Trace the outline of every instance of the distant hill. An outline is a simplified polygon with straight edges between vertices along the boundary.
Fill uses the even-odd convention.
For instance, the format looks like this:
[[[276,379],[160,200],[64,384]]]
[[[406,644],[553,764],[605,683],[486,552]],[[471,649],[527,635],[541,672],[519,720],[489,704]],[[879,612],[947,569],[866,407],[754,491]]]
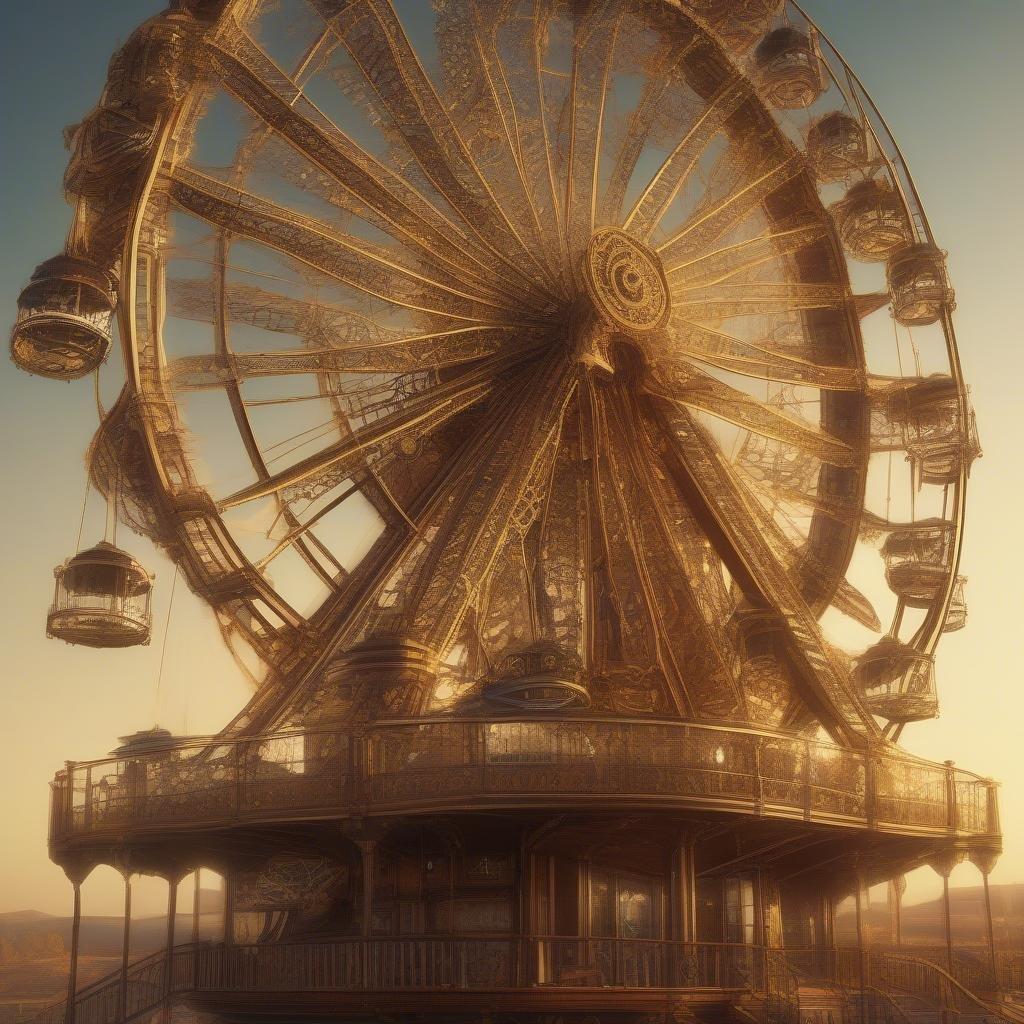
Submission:
[[[994,930],[997,943],[1008,948],[1021,948],[1024,944],[1024,883],[990,885]],[[982,886],[951,888],[950,893],[951,929],[955,941],[973,945],[986,944],[984,905],[984,890]],[[931,945],[944,943],[942,901],[941,897],[932,900],[904,906],[902,917],[903,942],[909,944]],[[871,940],[888,943],[890,934],[889,913],[884,897],[866,908],[864,918]],[[837,936],[840,942],[851,942],[855,933],[855,913],[848,903],[836,919]]]
[[[15,949],[37,948],[40,941],[47,936],[58,936],[66,950],[71,947],[72,918],[57,918],[48,914],[33,915],[32,911],[21,911],[11,914],[0,914],[0,949],[8,942]],[[81,947],[83,954],[98,956],[120,955],[124,925],[120,918],[90,918],[86,916],[82,917]],[[132,921],[131,934],[132,953],[147,953],[162,948],[167,939],[167,918],[143,918]],[[221,934],[223,919],[219,908],[200,914],[200,937],[215,938]],[[176,942],[188,942],[193,924],[190,913],[178,913],[174,926]]]
[[[47,919],[53,919],[54,915],[49,914],[36,910],[24,910],[18,911],[0,913],[0,924],[7,923],[13,923],[33,921]]]

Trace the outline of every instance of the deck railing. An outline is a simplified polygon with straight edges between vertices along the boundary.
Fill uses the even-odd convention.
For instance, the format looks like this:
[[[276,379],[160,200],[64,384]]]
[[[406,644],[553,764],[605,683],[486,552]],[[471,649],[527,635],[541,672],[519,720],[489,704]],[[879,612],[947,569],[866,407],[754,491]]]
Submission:
[[[51,807],[51,840],[140,826],[271,820],[310,816],[339,817],[367,812],[454,807],[465,801],[521,804],[567,797],[577,804],[599,798],[604,805],[641,796],[647,803],[716,809],[880,828],[927,835],[988,836],[999,833],[994,783],[963,771],[895,753],[863,753],[812,740],[766,732],[674,722],[586,718],[482,721],[441,719],[377,723],[358,731],[322,729],[228,740],[206,738],[161,749],[69,765],[56,776]]]
[[[904,951],[859,950],[855,948],[827,949],[816,948],[803,950],[789,949],[785,951],[787,959],[803,983],[830,986],[849,993],[865,993],[868,1000],[873,992],[883,994],[890,1001],[893,996],[909,998],[916,1005],[941,1013],[944,1020],[961,1024],[981,1024],[1000,1018],[968,987],[933,960]]]
[[[167,986],[165,950],[130,965],[125,980],[118,971],[80,991],[75,1000],[74,1024],[109,1024],[136,1019],[161,1005],[168,996],[207,992],[444,992],[563,988],[641,990],[713,989],[760,993],[778,1010],[770,1019],[774,1022],[796,1021],[796,985],[786,964],[785,951],[754,946],[650,940],[549,937],[502,937],[488,938],[413,937],[407,938],[346,938],[321,941],[224,946],[213,942],[185,944],[174,948],[170,991]],[[33,1018],[32,1024],[65,1024],[66,1004],[61,1001]]]
[[[118,971],[77,993],[73,1024],[109,1024],[140,1019],[174,996],[199,993],[293,993],[446,992],[584,989],[636,991],[711,990],[758,998],[765,1024],[794,1024],[799,1018],[799,985],[830,988],[845,994],[844,1020],[861,1021],[860,999],[868,1024],[906,1024],[907,1007],[935,1015],[949,1024],[993,1024],[1000,1016],[936,964],[911,954],[853,949],[777,949],[758,946],[667,941],[546,936],[465,939],[425,936],[400,938],[339,938],[320,941],[237,945],[207,942],[175,946],[168,990],[165,950],[132,964],[124,980]],[[31,1024],[66,1024],[66,1006],[62,1001],[36,1016]]]

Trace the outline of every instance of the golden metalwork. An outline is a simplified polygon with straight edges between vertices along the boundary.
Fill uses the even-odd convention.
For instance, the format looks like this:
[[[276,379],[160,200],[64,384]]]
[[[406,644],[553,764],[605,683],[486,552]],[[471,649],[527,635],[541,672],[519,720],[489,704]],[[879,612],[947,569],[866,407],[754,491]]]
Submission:
[[[143,26],[116,55],[99,105],[73,130],[66,188],[76,207],[65,255],[40,267],[20,301],[11,354],[26,370],[72,379],[102,364],[116,311],[128,382],[90,445],[90,476],[123,521],[171,553],[189,587],[213,606],[223,634],[257,691],[221,736],[67,768],[54,785],[53,853],[68,865],[99,862],[137,836],[168,875],[208,857],[210,828],[244,829],[253,856],[235,871],[242,903],[259,919],[257,951],[329,930],[331,991],[448,988],[450,1017],[483,1011],[458,995],[487,985],[530,994],[531,1012],[556,1008],[559,985],[588,989],[587,1007],[626,1013],[632,988],[726,985],[734,964],[715,942],[761,952],[745,983],[764,995],[762,1020],[790,1020],[799,982],[773,952],[794,886],[851,888],[822,864],[894,873],[953,848],[983,858],[999,847],[993,786],[962,771],[912,759],[891,745],[905,724],[935,714],[934,659],[939,636],[966,621],[958,569],[967,472],[980,451],[952,331],[953,289],[896,145],[848,66],[795,5],[777,0],[182,0]],[[738,858],[759,875],[760,933],[698,941],[695,862],[719,885],[720,920],[742,913],[750,883],[706,836],[749,826],[736,850],[794,844],[792,855]],[[893,601],[879,610],[845,576],[858,545],[873,548]],[[257,989],[228,942],[208,955],[190,951],[199,990],[227,971],[243,992]],[[849,260],[886,261],[888,291],[856,295]],[[826,612],[850,616],[866,634],[861,655],[836,648]],[[465,934],[487,934],[457,979],[446,966]],[[318,828],[337,819],[347,831],[349,864]],[[450,934],[452,945],[387,946],[427,932]],[[884,511],[869,470],[887,461]],[[387,964],[428,964],[432,983]],[[622,936],[668,944],[636,951]],[[166,961],[164,1000],[180,972]],[[576,947],[548,941],[566,927]]]

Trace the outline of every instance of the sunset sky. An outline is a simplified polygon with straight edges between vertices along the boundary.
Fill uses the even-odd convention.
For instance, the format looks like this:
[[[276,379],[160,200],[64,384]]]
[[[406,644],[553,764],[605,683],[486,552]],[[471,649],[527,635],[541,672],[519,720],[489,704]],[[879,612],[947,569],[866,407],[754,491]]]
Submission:
[[[1024,338],[1020,325],[1024,293],[1024,199],[1024,138],[1019,105],[1024,89],[1024,0],[807,0],[806,9],[854,67],[885,115],[910,164],[957,291],[956,324],[964,370],[976,408],[984,455],[972,471],[962,572],[968,576],[968,628],[944,638],[937,661],[942,713],[938,720],[908,727],[902,741],[914,753],[1000,779],[1006,850],[992,881],[1024,882],[1024,402]],[[157,575],[152,645],[123,651],[92,651],[45,639],[44,622],[53,587],[52,568],[75,550],[85,491],[84,452],[97,424],[91,379],[65,385],[25,375],[0,359],[0,454],[5,506],[0,542],[3,665],[0,674],[0,822],[0,912],[32,908],[60,915],[70,911],[71,887],[46,855],[47,784],[64,760],[100,757],[116,746],[118,737],[158,723],[177,733],[205,734],[219,729],[248,696],[248,688],[223,646],[211,612],[180,583],[167,617],[174,567],[146,541],[124,529],[119,539]],[[110,55],[138,22],[163,6],[151,0],[54,1],[8,5],[3,42],[3,233],[0,245],[0,320],[13,322],[17,295],[36,264],[60,251],[70,218],[59,186],[67,157],[60,133],[96,103]],[[118,913],[122,894],[113,872],[105,869],[85,886],[86,913]],[[103,535],[103,508],[94,495],[85,511],[84,545]],[[940,888],[939,877],[926,870],[911,878],[910,900],[929,898]],[[108,407],[121,385],[119,358],[104,371],[101,401]],[[136,900],[141,911],[160,909],[160,884],[141,885]],[[954,873],[953,884],[976,885],[978,872],[964,864]],[[162,678],[157,686],[165,623],[170,622]]]

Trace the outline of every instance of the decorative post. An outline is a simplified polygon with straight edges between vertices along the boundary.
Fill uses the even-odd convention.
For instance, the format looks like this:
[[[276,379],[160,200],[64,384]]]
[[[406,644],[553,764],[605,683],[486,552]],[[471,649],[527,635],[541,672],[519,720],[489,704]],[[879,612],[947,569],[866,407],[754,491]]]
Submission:
[[[858,949],[859,979],[860,998],[859,1003],[859,1017],[861,1024],[865,1023],[866,1007],[866,937],[863,916],[863,899],[864,877],[862,869],[859,865],[855,873],[855,899],[856,929]]]
[[[952,847],[936,855],[930,862],[931,867],[943,877],[943,925],[946,949],[946,968],[952,975],[954,963],[951,927],[951,915],[949,889],[949,877],[952,871],[965,858],[966,852]]]
[[[235,880],[233,871],[230,867],[225,870],[223,887],[224,891],[223,922],[222,934],[224,947],[228,949],[234,945],[234,914],[235,892]]]
[[[955,764],[954,760],[946,760],[944,763],[946,770],[947,830],[951,836],[956,834],[958,827],[956,797]]]
[[[122,1022],[127,1019],[128,969],[129,964],[131,933],[131,907],[132,889],[130,868],[125,864],[123,871],[125,884],[124,897],[124,913],[121,970],[119,1001],[119,1013],[118,1020]]]
[[[695,929],[695,878],[693,848],[693,839],[685,837],[672,850],[671,878],[673,882],[671,923],[672,927],[672,938],[679,942],[688,943],[696,942]]]
[[[164,995],[163,1018],[169,1024],[170,1018],[170,1001],[173,985],[174,946],[177,909],[177,889],[182,876],[176,872],[168,878],[168,896],[164,983]]]
[[[697,892],[696,869],[696,840],[691,836],[687,841],[684,848],[685,855],[682,894],[684,902],[684,932],[683,936],[686,941],[693,943],[698,942],[697,925]]]
[[[372,933],[373,893],[375,874],[376,848],[378,843],[377,839],[360,839],[355,841],[361,853],[362,861],[362,876],[361,935],[365,938],[369,938]]]
[[[82,877],[79,873],[73,877],[69,874],[73,887],[73,915],[67,996],[65,1012],[65,1024],[74,1024],[76,1011],[75,1000],[77,985],[77,973],[79,950],[81,915],[81,891]]]
[[[362,838],[354,840],[361,853],[362,889],[361,914],[361,935],[364,939],[361,950],[361,974],[363,987],[366,991],[371,987],[370,956],[370,945],[368,941],[372,935],[373,911],[373,897],[375,877],[377,838]],[[451,911],[454,915],[454,906]]]
[[[821,966],[821,977],[833,980],[837,978],[835,922],[835,915],[836,897],[830,892],[821,894],[819,906],[820,926],[819,933],[819,954]]]
[[[1000,987],[1000,981],[998,972],[993,917],[989,881],[989,875],[998,860],[998,852],[991,850],[976,850],[971,852],[970,858],[982,875],[983,883],[986,929],[993,991],[998,991]]]
[[[907,886],[906,877],[901,874],[890,880],[888,884],[888,904],[890,919],[890,935],[892,945],[897,949],[902,948],[902,899]]]
[[[194,874],[194,886],[193,897],[191,943],[196,944],[199,939],[201,892],[201,868],[197,867]]]

